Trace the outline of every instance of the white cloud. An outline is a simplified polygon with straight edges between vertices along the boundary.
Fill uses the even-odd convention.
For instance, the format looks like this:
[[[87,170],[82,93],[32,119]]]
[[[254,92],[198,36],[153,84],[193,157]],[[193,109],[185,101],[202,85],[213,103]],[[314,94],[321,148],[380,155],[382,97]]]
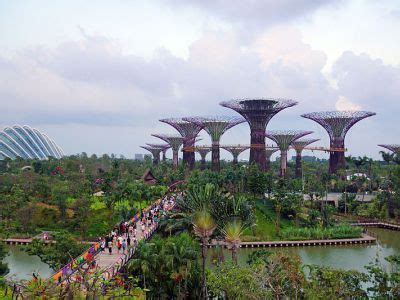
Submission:
[[[350,101],[345,97],[343,96],[339,96],[339,98],[335,104],[335,106],[336,110],[343,111],[354,111],[361,110],[362,108],[361,106]]]

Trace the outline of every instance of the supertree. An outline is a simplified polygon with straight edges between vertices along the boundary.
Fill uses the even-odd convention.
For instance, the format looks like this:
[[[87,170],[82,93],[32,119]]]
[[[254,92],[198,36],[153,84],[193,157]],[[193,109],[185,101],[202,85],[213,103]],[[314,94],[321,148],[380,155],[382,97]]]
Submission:
[[[225,107],[233,109],[244,117],[248,123],[250,127],[251,138],[250,142],[251,146],[250,151],[250,163],[256,162],[262,171],[266,169],[265,131],[268,124],[272,117],[282,110],[289,107],[296,105],[296,101],[285,99],[272,99],[264,98],[262,99],[241,99],[222,102],[219,104]]]
[[[300,178],[302,175],[302,158],[301,154],[305,147],[319,140],[320,139],[303,139],[299,140],[293,141],[291,145],[296,152],[296,159],[295,172],[295,176],[296,178]]]
[[[195,124],[191,122],[186,121],[181,118],[169,118],[165,119],[158,120],[164,123],[168,124],[175,128],[181,135],[185,139],[183,142],[183,148],[189,150],[183,152],[183,163],[191,169],[195,168],[194,167],[195,161],[195,156],[193,148],[195,141],[195,139],[199,133],[202,129],[202,127]]]
[[[152,134],[152,136],[162,139],[170,145],[173,152],[173,164],[174,168],[177,168],[178,164],[178,158],[179,148],[182,146],[184,139],[182,136],[165,134]]]
[[[400,145],[398,144],[379,144],[378,146],[385,148],[391,151],[396,154],[400,154]]]
[[[206,156],[212,149],[212,147],[208,146],[196,146],[195,149],[195,151],[199,153],[201,157],[201,161],[200,168],[202,170],[204,170],[206,166]]]
[[[375,115],[377,113],[364,111],[327,111],[323,112],[316,112],[303,114],[302,117],[310,119],[316,122],[326,129],[330,138],[330,148],[329,171],[331,174],[336,173],[340,169],[345,169],[345,157],[344,153],[345,149],[345,137],[349,129],[356,123],[365,118]]]
[[[242,145],[231,145],[227,146],[221,146],[222,149],[224,149],[232,154],[233,158],[233,165],[237,165],[238,163],[238,156],[244,151],[250,148],[250,146]]]
[[[139,146],[142,148],[148,151],[152,154],[153,158],[153,165],[157,165],[159,161],[160,157],[160,154],[163,150],[163,148],[154,147],[148,146]]]
[[[239,117],[227,117],[218,116],[214,117],[188,117],[183,119],[190,122],[191,122],[203,128],[210,135],[212,142],[212,171],[220,171],[220,153],[219,142],[222,135],[229,129],[236,125],[244,122],[245,120]]]
[[[264,170],[269,170],[270,166],[270,161],[272,154],[278,151],[280,149],[276,148],[272,148],[266,147],[266,160],[265,167],[266,169]]]
[[[147,143],[145,144],[151,147],[160,148],[162,148],[162,161],[165,162],[166,160],[166,151],[170,148],[172,147],[168,144],[157,144],[151,143]]]
[[[304,136],[312,133],[312,131],[307,131],[287,130],[279,130],[275,131],[267,131],[266,136],[267,137],[272,140],[277,144],[279,149],[281,153],[280,162],[280,176],[285,177],[287,169],[287,153],[290,145],[296,140]]]

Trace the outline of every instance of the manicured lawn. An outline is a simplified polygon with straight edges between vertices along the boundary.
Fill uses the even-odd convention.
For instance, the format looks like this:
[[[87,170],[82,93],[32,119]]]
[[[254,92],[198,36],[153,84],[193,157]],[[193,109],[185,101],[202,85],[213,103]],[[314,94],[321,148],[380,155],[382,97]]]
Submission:
[[[280,240],[279,236],[277,235],[275,223],[276,221],[276,214],[270,202],[265,204],[260,200],[255,203],[255,209],[256,225],[253,229],[253,233],[250,228],[245,231],[243,241],[261,241]],[[293,226],[292,221],[282,218],[281,218],[280,222],[280,226],[281,230]]]

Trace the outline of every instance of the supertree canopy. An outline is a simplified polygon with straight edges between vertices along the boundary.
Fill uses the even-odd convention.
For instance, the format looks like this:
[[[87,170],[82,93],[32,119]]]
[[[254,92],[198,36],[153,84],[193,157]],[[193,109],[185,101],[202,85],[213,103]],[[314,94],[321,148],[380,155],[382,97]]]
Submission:
[[[266,136],[267,137],[272,140],[277,144],[279,149],[281,153],[280,162],[280,176],[283,177],[286,175],[287,167],[287,152],[291,144],[296,140],[304,136],[312,133],[312,131],[287,130],[279,130],[275,131],[267,131]]]
[[[345,169],[345,158],[344,153],[345,147],[344,142],[346,134],[351,127],[362,119],[375,115],[377,113],[364,111],[326,111],[324,112],[316,112],[303,114],[302,117],[310,119],[316,122],[326,129],[330,138],[330,148],[329,173],[336,173],[338,169]]]
[[[159,120],[164,123],[168,124],[175,128],[181,135],[184,139],[183,144],[183,148],[192,149],[195,143],[195,139],[199,133],[203,128],[194,123],[186,121],[181,118],[168,118]],[[195,168],[194,167],[195,161],[195,155],[193,150],[183,151],[183,163],[191,169]]]
[[[231,145],[227,146],[221,146],[222,149],[224,149],[232,154],[233,158],[233,164],[236,165],[238,164],[238,156],[244,151],[250,148],[250,146],[242,145]]]
[[[266,165],[266,170],[269,170],[270,165],[270,161],[272,154],[278,151],[280,149],[276,148],[271,148],[267,147],[266,150],[266,162],[265,167]]]
[[[175,135],[161,134],[152,134],[152,136],[159,138],[163,140],[168,143],[171,147],[173,152],[173,166],[176,168],[178,165],[178,158],[179,148],[182,146],[184,139],[182,136]]]
[[[151,147],[160,148],[162,148],[162,159],[165,163],[166,159],[166,151],[170,148],[172,147],[168,144],[159,144],[151,143],[147,143],[145,144]]]
[[[201,157],[201,163],[200,167],[203,171],[205,169],[206,163],[206,156],[212,149],[212,147],[208,146],[196,146],[195,149],[195,151],[199,153]]]
[[[192,117],[184,118],[184,120],[191,122],[205,129],[210,136],[212,141],[212,171],[220,171],[220,161],[219,159],[220,155],[219,142],[222,135],[229,129],[236,125],[244,122],[245,120],[239,117],[229,117],[217,116],[213,117]]]
[[[250,163],[254,162],[258,164],[261,170],[265,170],[266,168],[265,132],[267,126],[272,117],[282,110],[297,104],[297,102],[289,99],[273,99],[264,98],[260,99],[241,99],[221,102],[220,105],[234,110],[243,116],[249,124],[251,133]]]
[[[385,148],[391,151],[396,154],[400,154],[400,145],[398,144],[379,144],[378,146]]]
[[[295,175],[298,179],[299,178],[302,176],[302,159],[301,154],[304,148],[309,145],[319,140],[320,139],[303,139],[292,142],[291,146],[295,149],[296,153],[296,158]]]
[[[160,154],[163,150],[163,148],[154,147],[148,146],[139,146],[142,148],[150,152],[153,156],[153,165],[157,165],[159,161],[160,157]]]

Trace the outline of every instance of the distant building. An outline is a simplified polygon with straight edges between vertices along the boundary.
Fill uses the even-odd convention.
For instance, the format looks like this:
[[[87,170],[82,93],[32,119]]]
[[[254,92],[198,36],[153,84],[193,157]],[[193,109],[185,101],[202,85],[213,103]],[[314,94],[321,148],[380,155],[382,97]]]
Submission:
[[[143,161],[144,159],[144,158],[143,154],[140,154],[136,153],[135,156],[135,160]]]
[[[58,159],[64,156],[63,150],[50,138],[46,134],[28,126],[15,125],[11,127],[5,127],[0,133],[0,161],[6,158],[15,159],[18,157],[25,159],[33,159],[46,160],[50,157],[56,158]]]

